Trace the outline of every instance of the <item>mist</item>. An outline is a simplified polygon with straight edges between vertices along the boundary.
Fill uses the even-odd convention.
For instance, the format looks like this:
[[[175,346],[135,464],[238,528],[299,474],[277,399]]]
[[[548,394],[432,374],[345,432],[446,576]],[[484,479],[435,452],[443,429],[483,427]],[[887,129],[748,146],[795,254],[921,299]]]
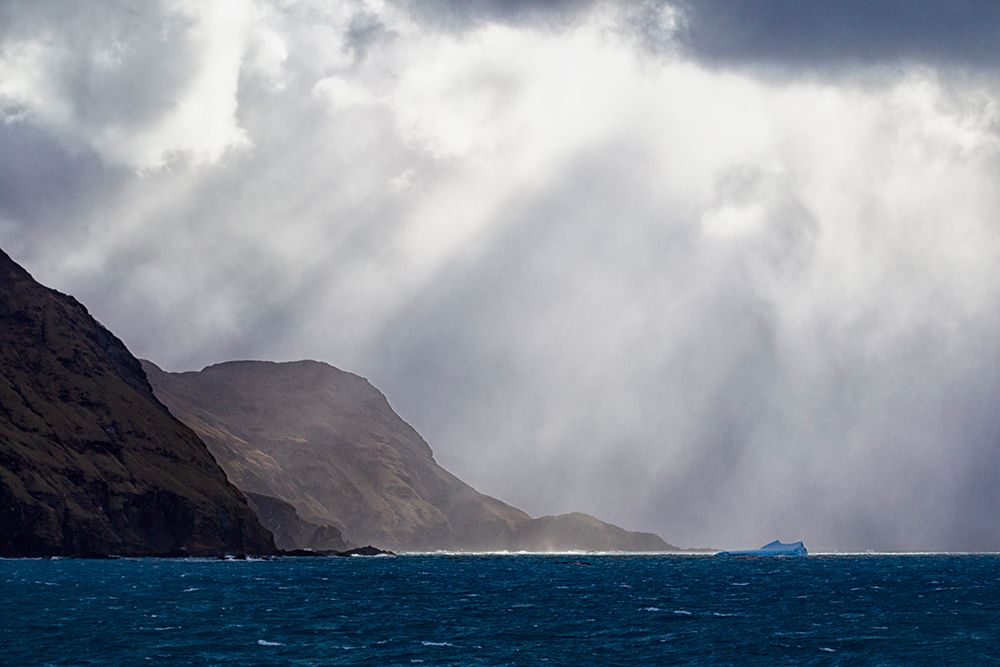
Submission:
[[[826,16],[789,15],[787,3],[766,3],[765,21],[735,23],[722,4],[648,3],[245,2],[202,5],[182,2],[90,8],[58,2],[9,2],[0,7],[0,245],[44,283],[76,296],[136,354],[176,371],[231,359],[318,359],[368,377],[432,446],[440,463],[473,486],[537,515],[582,510],[631,529],[653,530],[675,545],[724,548],[802,539],[812,551],[1000,549],[1000,413],[995,409],[1000,382],[1000,110],[996,64],[978,35],[988,20],[961,22],[955,35],[965,52],[930,30],[932,6],[919,3],[902,26],[886,26],[886,48],[861,50],[857,41],[794,38]],[[860,24],[848,6],[842,24]]]

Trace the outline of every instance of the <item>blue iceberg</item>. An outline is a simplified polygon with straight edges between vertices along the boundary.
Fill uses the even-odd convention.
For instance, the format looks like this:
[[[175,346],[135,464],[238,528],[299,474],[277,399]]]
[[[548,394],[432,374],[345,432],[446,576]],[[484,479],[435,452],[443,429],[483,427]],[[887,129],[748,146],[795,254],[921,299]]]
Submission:
[[[802,541],[790,543],[783,543],[778,540],[775,540],[758,549],[738,551],[724,551],[715,555],[720,556],[740,556],[763,557],[791,557],[806,556],[808,553]]]

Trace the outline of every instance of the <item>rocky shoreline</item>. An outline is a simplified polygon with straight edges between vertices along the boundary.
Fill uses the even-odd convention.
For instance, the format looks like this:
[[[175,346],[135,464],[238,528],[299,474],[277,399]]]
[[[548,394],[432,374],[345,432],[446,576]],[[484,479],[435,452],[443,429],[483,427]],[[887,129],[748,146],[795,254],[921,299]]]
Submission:
[[[315,551],[302,549],[288,550],[278,550],[274,553],[252,554],[241,553],[229,554],[191,554],[184,550],[180,550],[161,553],[137,554],[121,554],[96,552],[62,555],[40,555],[28,554],[0,556],[4,560],[28,559],[37,560],[112,560],[135,559],[177,559],[196,558],[200,559],[213,558],[217,560],[235,561],[270,560],[285,558],[322,558],[373,557],[396,556],[394,552],[369,545],[342,551],[329,550],[325,551]]]

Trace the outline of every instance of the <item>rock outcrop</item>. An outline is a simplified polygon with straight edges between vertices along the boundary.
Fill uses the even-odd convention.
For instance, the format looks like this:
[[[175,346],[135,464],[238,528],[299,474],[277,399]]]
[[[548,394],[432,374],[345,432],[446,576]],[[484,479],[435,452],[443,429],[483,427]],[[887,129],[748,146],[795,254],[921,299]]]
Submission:
[[[282,550],[288,551],[307,550],[319,552],[330,551],[342,552],[353,548],[344,538],[340,530],[334,526],[317,524],[303,520],[293,505],[276,498],[256,493],[245,493],[250,505],[263,525],[272,532],[276,546]]]
[[[232,485],[199,438],[156,399],[141,366],[119,339],[93,319],[85,308],[73,298],[44,287],[0,251],[0,555],[165,554],[273,553],[272,535],[260,525],[240,491]]]
[[[396,551],[452,550],[467,551],[514,550],[540,551],[581,550],[661,551],[675,549],[653,534],[629,532],[586,515],[572,514],[534,519],[519,509],[480,493],[438,465],[424,439],[392,410],[384,396],[364,379],[317,361],[288,362],[232,362],[211,366],[199,372],[166,373],[148,361],[143,364],[157,395],[174,414],[201,436],[233,482],[245,492],[273,497],[291,504],[307,522],[338,526],[348,540],[360,544],[374,544]]]

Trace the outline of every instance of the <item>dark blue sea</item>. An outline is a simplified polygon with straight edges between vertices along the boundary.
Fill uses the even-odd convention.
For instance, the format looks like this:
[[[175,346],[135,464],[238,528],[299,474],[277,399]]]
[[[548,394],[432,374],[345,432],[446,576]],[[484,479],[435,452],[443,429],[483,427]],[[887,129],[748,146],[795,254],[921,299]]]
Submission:
[[[440,556],[225,561],[205,560],[0,560],[0,663],[14,665],[341,665],[460,665],[813,664],[972,664],[1000,660],[1000,556],[812,556],[800,559],[746,560],[691,556]]]

